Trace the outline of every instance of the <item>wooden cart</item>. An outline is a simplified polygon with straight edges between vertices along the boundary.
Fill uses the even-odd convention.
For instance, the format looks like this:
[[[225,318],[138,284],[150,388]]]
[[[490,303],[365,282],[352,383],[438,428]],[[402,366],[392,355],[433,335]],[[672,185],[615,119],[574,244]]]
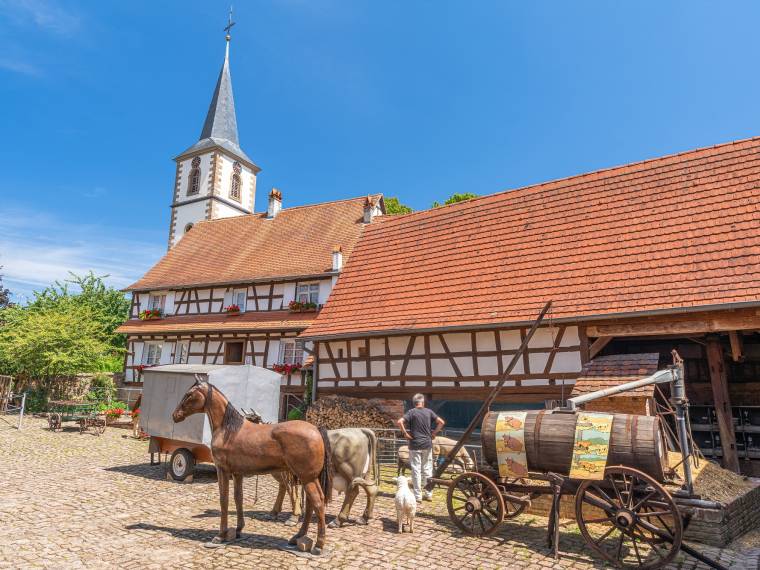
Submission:
[[[91,428],[96,435],[102,435],[106,428],[106,422],[105,415],[99,413],[98,409],[99,405],[98,402],[90,401],[60,400],[53,400],[48,403],[48,418],[49,428],[53,431],[61,431],[63,422],[76,422],[79,426],[80,433],[84,433]]]
[[[538,496],[549,495],[552,499],[546,540],[558,559],[560,501],[562,496],[574,495],[575,514],[580,533],[592,552],[616,567],[646,569],[663,568],[682,550],[714,568],[724,568],[682,542],[684,527],[688,520],[686,504],[699,504],[700,498],[694,495],[691,465],[693,460],[686,423],[688,403],[685,396],[682,362],[674,352],[675,365],[645,379],[568,400],[567,407],[557,410],[536,412],[524,417],[524,441],[520,442],[526,452],[527,466],[518,478],[500,476],[495,443],[494,414],[489,414],[489,409],[550,307],[549,301],[540,313],[505,372],[458,443],[438,467],[428,486],[439,484],[447,487],[447,507],[452,522],[465,533],[477,536],[492,535],[504,520],[518,516]],[[584,479],[570,477],[569,454],[575,444],[573,438],[556,427],[565,424],[574,426],[577,406],[591,400],[645,385],[671,382],[671,403],[685,483],[670,492],[664,483],[675,483],[675,472],[668,463],[668,452],[659,417],[618,415],[624,417],[616,428],[617,414],[613,419],[608,460],[603,472]],[[481,439],[486,462],[475,471],[463,473],[452,479],[443,479],[441,475],[482,420]],[[648,423],[648,437],[636,431],[636,421]],[[601,468],[590,464],[589,471]]]

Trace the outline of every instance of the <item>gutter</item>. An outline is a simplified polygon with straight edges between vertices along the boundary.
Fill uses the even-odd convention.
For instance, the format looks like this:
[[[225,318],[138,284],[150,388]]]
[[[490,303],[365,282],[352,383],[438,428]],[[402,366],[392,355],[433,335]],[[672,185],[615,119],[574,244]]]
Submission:
[[[417,328],[408,328],[381,330],[357,331],[346,333],[315,335],[303,335],[299,338],[315,342],[363,337],[394,336],[414,334],[434,333],[444,331],[450,332],[465,331],[481,331],[505,328],[518,328],[532,325],[532,320],[523,320],[519,321],[501,321],[496,323]],[[626,318],[639,318],[708,312],[720,310],[735,310],[749,308],[760,308],[760,301],[747,301],[742,302],[651,310],[647,311],[631,312],[569,317],[552,318],[551,323],[564,324],[585,323]]]

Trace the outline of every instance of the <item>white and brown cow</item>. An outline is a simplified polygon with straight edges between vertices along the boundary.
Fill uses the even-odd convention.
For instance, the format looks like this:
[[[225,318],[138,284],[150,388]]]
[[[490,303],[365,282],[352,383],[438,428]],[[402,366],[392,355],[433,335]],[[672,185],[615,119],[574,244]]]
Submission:
[[[359,489],[363,488],[367,496],[367,502],[363,515],[357,520],[357,524],[366,524],[372,516],[375,500],[379,490],[380,474],[377,453],[377,437],[371,429],[361,428],[343,428],[327,432],[331,448],[332,465],[334,470],[333,479],[333,489],[345,494],[339,515],[330,523],[330,527],[338,527],[349,520],[350,510],[359,493]],[[289,496],[293,514],[285,523],[294,525],[301,513],[296,482],[285,474],[277,473],[273,477],[278,481],[279,487],[278,495],[271,513],[275,517],[281,512],[285,494]]]

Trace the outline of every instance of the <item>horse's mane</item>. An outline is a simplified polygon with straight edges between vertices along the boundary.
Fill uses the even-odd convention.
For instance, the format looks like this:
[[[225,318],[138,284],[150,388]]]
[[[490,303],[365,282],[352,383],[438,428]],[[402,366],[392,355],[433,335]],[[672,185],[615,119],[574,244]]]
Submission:
[[[244,416],[227,400],[224,413],[221,424],[221,428],[223,431],[223,442],[228,442],[231,437],[240,430],[245,420]],[[209,382],[209,387],[206,402],[206,408],[210,409],[214,388]],[[223,394],[219,393],[224,397]]]

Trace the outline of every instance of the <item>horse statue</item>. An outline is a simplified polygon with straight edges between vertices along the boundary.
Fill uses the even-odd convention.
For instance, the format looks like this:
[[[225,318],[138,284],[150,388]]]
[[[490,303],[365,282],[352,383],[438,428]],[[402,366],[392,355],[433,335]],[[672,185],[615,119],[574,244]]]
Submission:
[[[196,381],[185,393],[172,415],[174,422],[181,422],[191,414],[206,413],[212,430],[211,451],[217,471],[221,512],[220,533],[211,540],[215,545],[240,537],[244,524],[242,483],[245,476],[276,473],[286,471],[292,473],[303,485],[305,496],[305,515],[299,530],[288,542],[294,546],[300,538],[306,535],[314,512],[318,514],[318,536],[311,553],[319,555],[324,548],[326,528],[325,505],[331,496],[332,482],[331,451],[326,433],[308,422],[297,420],[272,425],[247,421],[244,417],[217,388],[196,374]],[[237,524],[236,529],[228,529],[229,478],[233,479]]]

